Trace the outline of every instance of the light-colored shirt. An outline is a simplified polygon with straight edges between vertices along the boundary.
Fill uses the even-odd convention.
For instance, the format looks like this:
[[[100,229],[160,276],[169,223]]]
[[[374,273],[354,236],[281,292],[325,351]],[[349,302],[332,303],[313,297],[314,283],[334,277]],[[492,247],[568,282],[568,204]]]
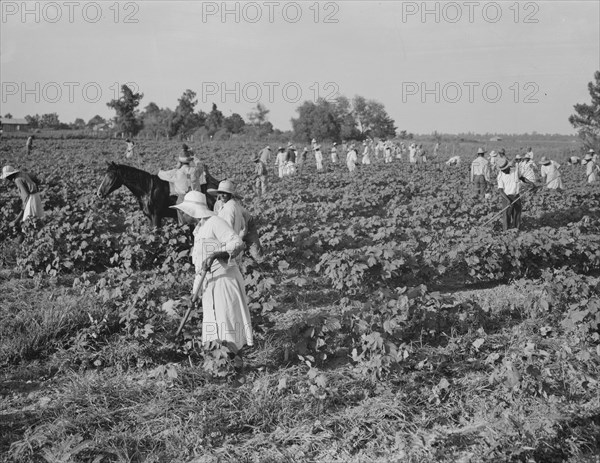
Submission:
[[[352,149],[347,154],[347,158],[346,160],[348,165],[355,165],[357,161],[357,154],[356,150]]]
[[[509,173],[505,174],[503,171],[499,171],[497,179],[498,184],[498,188],[503,189],[506,195],[515,195],[520,193],[520,180],[521,172],[518,165],[514,165],[516,166],[511,167]]]
[[[224,251],[228,252],[234,256],[243,250],[244,245],[242,240],[222,218],[216,216],[212,216],[202,225],[198,224],[194,231],[194,245],[191,253],[192,261],[196,269],[196,277],[193,290],[196,291],[199,284],[199,274],[201,271],[203,262],[215,253]],[[230,259],[227,265],[237,265],[236,259]],[[216,259],[212,267],[214,271],[220,264]]]
[[[479,156],[471,163],[471,181],[473,181],[475,175],[484,175],[486,181],[490,181],[490,169],[489,162],[484,158]]]
[[[522,162],[520,166],[522,170],[522,176],[532,182],[536,182],[535,164],[532,160],[528,160],[523,162]]]
[[[171,193],[177,195],[185,195],[192,187],[193,180],[196,174],[196,168],[188,165],[184,165],[179,168],[165,171],[159,171],[157,176],[161,179],[169,182],[171,187]]]
[[[235,199],[231,199],[223,204],[223,205],[218,212],[218,216],[224,220],[229,224],[236,234],[240,234],[245,228],[245,223],[243,213],[243,209]]]
[[[280,166],[280,167],[284,165],[287,161],[287,154],[285,151],[282,151],[278,152],[276,160],[276,165]]]
[[[260,159],[262,162],[266,164],[270,162],[271,158],[271,150],[264,148],[260,153]]]

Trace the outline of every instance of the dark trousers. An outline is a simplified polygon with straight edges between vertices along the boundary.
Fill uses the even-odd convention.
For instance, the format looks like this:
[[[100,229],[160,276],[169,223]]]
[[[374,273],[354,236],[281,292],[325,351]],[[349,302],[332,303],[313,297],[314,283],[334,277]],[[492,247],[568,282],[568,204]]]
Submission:
[[[473,178],[475,193],[477,195],[482,199],[484,200],[487,187],[487,182],[484,175],[474,175]]]
[[[514,228],[519,229],[521,225],[521,219],[522,205],[519,194],[514,195],[508,195],[508,201],[504,196],[502,199],[502,207],[506,209],[503,216],[503,230],[507,231],[506,230],[510,228]],[[512,202],[513,204],[509,206]]]

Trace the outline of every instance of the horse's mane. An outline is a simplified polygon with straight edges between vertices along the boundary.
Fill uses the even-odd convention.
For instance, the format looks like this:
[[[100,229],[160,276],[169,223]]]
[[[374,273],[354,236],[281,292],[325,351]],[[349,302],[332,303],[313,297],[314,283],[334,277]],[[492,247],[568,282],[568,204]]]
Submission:
[[[142,180],[146,181],[157,176],[146,171],[124,164],[117,164],[112,161],[109,165],[109,170],[114,170],[122,177],[135,182]]]

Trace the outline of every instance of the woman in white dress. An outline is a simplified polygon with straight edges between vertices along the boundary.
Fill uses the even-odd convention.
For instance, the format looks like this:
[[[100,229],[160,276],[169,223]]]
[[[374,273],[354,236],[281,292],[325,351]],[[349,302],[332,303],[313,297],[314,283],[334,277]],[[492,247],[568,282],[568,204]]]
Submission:
[[[171,207],[176,208],[199,221],[194,231],[194,246],[192,250],[192,259],[196,272],[192,293],[197,295],[198,289],[202,291],[203,320],[202,327],[202,342],[218,341],[234,345],[239,351],[244,345],[253,346],[253,335],[250,314],[247,304],[244,281],[235,258],[244,248],[242,240],[227,223],[208,208],[205,195],[197,191],[192,191],[186,194],[183,202]],[[206,271],[206,276],[200,289],[201,275]]]
[[[358,160],[358,157],[355,146],[353,143],[350,147],[350,149],[347,154],[346,159],[347,167],[350,173],[351,173],[355,172],[356,168],[356,164]]]
[[[563,187],[560,170],[559,172],[560,165],[554,161],[550,160],[543,156],[540,160],[541,169],[540,167],[540,174],[541,178],[545,178],[545,186],[549,189],[563,189]]]
[[[598,179],[598,175],[600,171],[600,168],[594,160],[592,153],[587,153],[582,162],[583,165],[586,165],[586,175],[587,183],[590,184],[595,183]]]

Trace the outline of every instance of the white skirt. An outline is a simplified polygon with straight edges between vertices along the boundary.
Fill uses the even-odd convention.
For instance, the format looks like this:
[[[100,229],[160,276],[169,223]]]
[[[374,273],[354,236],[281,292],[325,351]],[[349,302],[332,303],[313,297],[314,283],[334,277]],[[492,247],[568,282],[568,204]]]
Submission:
[[[35,193],[29,195],[24,211],[23,220],[24,221],[31,217],[44,218],[44,212],[42,203],[40,193]]]

